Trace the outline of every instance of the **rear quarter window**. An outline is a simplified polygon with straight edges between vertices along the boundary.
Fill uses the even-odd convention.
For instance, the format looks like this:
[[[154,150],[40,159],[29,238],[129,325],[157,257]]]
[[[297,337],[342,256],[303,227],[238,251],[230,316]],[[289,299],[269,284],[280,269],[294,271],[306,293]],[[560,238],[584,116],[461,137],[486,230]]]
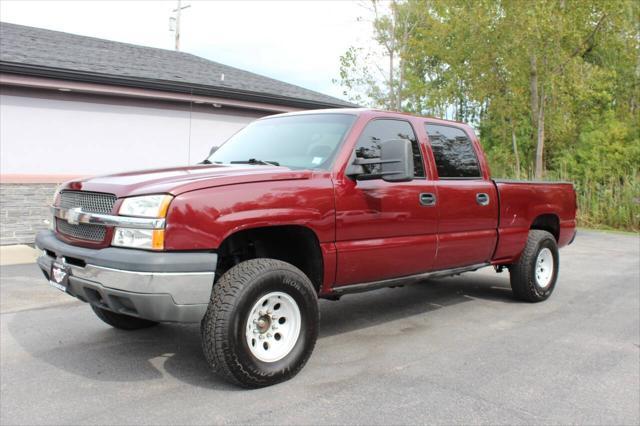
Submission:
[[[444,179],[451,178],[481,178],[482,176],[477,155],[471,140],[465,131],[459,128],[449,126],[430,124],[425,125],[435,160],[439,177]]]

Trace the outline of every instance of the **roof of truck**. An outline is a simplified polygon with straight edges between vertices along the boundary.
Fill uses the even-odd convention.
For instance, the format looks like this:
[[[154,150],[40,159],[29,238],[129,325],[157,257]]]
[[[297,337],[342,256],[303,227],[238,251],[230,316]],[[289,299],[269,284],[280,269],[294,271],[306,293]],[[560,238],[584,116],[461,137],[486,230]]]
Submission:
[[[458,121],[445,119],[432,116],[424,116],[407,112],[390,111],[377,108],[367,108],[362,107],[358,108],[340,108],[326,109],[310,110],[291,112],[273,115],[261,118],[266,119],[273,117],[298,115],[313,114],[344,114],[359,115],[368,113],[373,115],[392,116],[399,116],[410,117],[420,119],[424,119],[440,123],[447,124],[446,123],[464,126],[469,126],[469,124]]]

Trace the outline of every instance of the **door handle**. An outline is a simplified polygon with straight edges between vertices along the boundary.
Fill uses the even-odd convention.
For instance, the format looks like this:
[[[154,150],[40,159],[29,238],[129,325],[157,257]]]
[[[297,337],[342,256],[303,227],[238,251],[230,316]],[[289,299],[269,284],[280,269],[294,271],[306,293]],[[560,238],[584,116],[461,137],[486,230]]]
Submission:
[[[485,206],[489,205],[490,201],[490,198],[488,194],[484,193],[478,193],[477,195],[476,193],[476,198],[477,204],[482,205],[480,206]]]
[[[436,203],[436,196],[432,193],[420,193],[419,197],[420,203],[421,205],[426,206],[434,206]]]

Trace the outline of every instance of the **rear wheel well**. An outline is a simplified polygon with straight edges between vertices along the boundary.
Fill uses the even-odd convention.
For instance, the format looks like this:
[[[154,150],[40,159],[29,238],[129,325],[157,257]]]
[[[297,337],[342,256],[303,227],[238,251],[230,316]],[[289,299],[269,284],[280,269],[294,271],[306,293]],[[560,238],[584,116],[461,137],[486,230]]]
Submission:
[[[552,234],[557,242],[559,239],[559,233],[560,229],[559,222],[559,218],[554,214],[544,214],[537,217],[533,222],[530,229],[544,230]]]
[[[277,226],[249,229],[232,234],[223,241],[218,250],[218,263],[216,271],[216,280],[232,267],[239,263],[250,259],[261,258],[268,258],[280,260],[294,265],[307,275],[318,292],[321,287],[323,278],[323,261],[322,254],[318,240],[314,232],[307,227],[291,225],[293,226]]]

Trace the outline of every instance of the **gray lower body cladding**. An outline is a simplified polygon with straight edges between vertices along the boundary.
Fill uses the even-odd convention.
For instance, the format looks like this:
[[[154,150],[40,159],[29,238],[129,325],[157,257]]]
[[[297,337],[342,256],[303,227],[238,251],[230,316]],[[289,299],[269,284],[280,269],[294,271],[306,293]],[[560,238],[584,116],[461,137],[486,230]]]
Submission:
[[[199,322],[206,311],[215,275],[218,254],[209,252],[176,253],[168,252],[152,252],[121,248],[88,249],[70,245],[58,240],[52,231],[43,231],[36,237],[36,246],[44,252],[38,259],[38,265],[49,280],[53,262],[62,263],[69,274],[67,289],[67,293],[81,300],[119,313],[161,322]]]

